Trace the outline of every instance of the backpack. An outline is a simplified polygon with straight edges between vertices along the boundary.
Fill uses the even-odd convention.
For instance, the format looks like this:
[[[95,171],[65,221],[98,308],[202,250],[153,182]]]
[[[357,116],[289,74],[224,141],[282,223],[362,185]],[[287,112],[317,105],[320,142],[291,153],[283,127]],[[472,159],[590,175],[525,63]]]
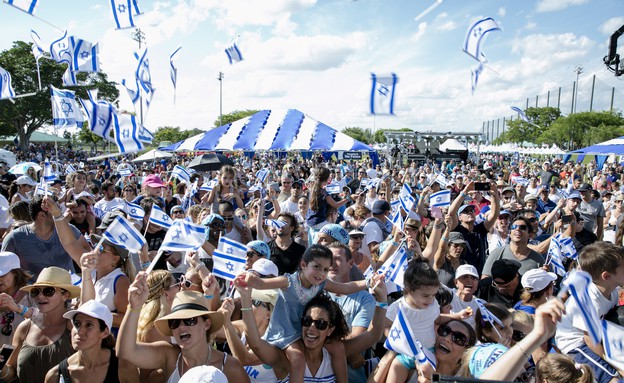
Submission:
[[[385,225],[378,219],[374,217],[369,217],[364,221],[358,229],[362,231],[364,231],[364,227],[365,227],[367,223],[372,222],[376,224],[382,232],[383,239],[381,240],[383,241],[389,236],[391,232],[387,229]]]

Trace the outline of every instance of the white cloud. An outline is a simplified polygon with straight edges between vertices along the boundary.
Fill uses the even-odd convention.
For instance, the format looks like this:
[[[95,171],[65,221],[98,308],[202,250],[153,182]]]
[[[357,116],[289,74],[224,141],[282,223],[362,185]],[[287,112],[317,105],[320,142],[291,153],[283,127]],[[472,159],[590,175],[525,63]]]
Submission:
[[[423,36],[427,28],[427,24],[426,22],[422,22],[418,24],[418,29],[416,33],[411,36],[410,41],[414,43],[419,41]]]
[[[432,25],[435,25],[435,29],[441,31],[451,31],[457,28],[457,24],[452,20],[448,20],[448,15],[446,12],[442,12],[436,16]]]
[[[537,5],[537,12],[546,12],[559,11],[567,8],[571,6],[580,5],[589,2],[589,0],[540,0]]]
[[[599,31],[607,35],[611,35],[620,27],[624,24],[624,16],[619,16],[621,17],[615,17],[611,18],[603,23],[599,28]]]
[[[526,30],[533,30],[537,28],[537,23],[533,22],[534,21],[528,21],[524,28]]]
[[[504,17],[506,14],[506,9],[504,7],[500,7],[498,10],[498,16],[500,17]]]

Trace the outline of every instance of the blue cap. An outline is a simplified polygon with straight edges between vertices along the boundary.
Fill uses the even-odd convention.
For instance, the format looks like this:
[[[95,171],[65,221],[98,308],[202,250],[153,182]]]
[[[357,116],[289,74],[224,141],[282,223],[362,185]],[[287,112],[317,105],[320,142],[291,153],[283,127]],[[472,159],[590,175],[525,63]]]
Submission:
[[[220,215],[216,214],[213,213],[204,218],[201,223],[202,223],[202,225],[206,226],[213,223],[215,220],[219,220],[223,222],[225,225],[225,221]]]
[[[506,210],[502,210],[501,212],[500,210],[499,217],[505,215],[507,215],[511,217],[511,215],[512,215],[510,211]]]
[[[567,199],[578,199],[582,200],[583,199],[580,193],[576,191],[572,191],[567,197]]]
[[[271,252],[269,246],[264,242],[259,240],[255,240],[248,243],[247,247],[255,251],[262,256],[266,258],[270,258],[271,254]]]
[[[476,210],[474,205],[470,204],[466,204],[459,207],[458,214],[462,214],[463,211],[468,208],[473,208],[471,209]]]
[[[349,235],[347,231],[341,226],[337,224],[329,224],[321,227],[320,233],[326,234],[345,245],[349,245]]]
[[[498,343],[486,343],[475,347],[469,363],[470,374],[477,379],[481,376],[483,372],[508,350],[508,348]]]

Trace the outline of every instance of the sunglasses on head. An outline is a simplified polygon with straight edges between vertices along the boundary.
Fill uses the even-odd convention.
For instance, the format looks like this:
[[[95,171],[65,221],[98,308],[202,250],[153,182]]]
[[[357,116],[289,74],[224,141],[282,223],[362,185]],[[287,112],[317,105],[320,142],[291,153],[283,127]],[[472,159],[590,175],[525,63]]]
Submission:
[[[518,330],[513,330],[512,337],[513,340],[517,342],[518,342],[525,338],[526,334]]]
[[[329,326],[329,322],[323,319],[319,319],[315,320],[310,316],[304,316],[301,321],[303,327],[308,327],[312,326],[312,324],[319,330],[326,330]]]
[[[185,326],[195,326],[198,322],[198,317],[192,317],[194,318],[178,319],[172,319],[168,320],[168,327],[172,330],[177,329],[180,325],[183,322]]]
[[[448,336],[450,333],[452,342],[459,346],[464,347],[468,346],[469,341],[469,337],[464,334],[458,331],[453,331],[450,327],[446,325],[438,326],[437,333],[438,335],[444,337]]]
[[[12,323],[14,319],[14,312],[10,311],[4,314],[3,313],[3,317],[5,324],[2,328],[0,332],[1,334],[5,336],[9,336],[12,334],[13,328]]]
[[[38,297],[41,292],[46,297],[51,297],[55,295],[56,293],[56,288],[52,287],[46,287],[42,288],[32,288],[30,291],[30,296],[34,298]]]
[[[525,231],[528,229],[527,225],[521,224],[514,224],[510,226],[511,231],[512,230],[516,230],[516,229],[520,230]]]

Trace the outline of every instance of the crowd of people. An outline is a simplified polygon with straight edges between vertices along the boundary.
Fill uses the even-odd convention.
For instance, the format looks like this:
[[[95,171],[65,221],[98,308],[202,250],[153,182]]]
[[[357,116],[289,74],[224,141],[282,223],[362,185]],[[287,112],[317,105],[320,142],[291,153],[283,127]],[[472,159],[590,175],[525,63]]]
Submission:
[[[175,165],[186,166],[192,157],[177,157],[145,164],[113,159],[98,163],[70,159],[53,163],[56,180],[42,183],[43,172],[32,166],[16,176],[0,163],[0,235],[3,241],[0,256],[1,365],[0,379],[7,382],[248,382],[430,382],[434,373],[465,378],[548,383],[615,382],[623,378],[622,361],[612,361],[588,336],[578,303],[558,295],[564,272],[579,268],[592,276],[589,294],[599,316],[618,326],[624,325],[624,214],[624,168],[618,164],[604,165],[563,163],[561,159],[506,158],[488,155],[471,162],[395,163],[390,156],[378,165],[369,160],[353,161],[258,154],[254,158],[242,156],[214,172],[193,172],[185,181],[172,176]],[[148,218],[156,205],[173,220],[185,219],[206,228],[205,243],[194,252],[161,251],[167,229]],[[228,280],[215,276],[213,255],[223,237],[246,247],[245,271]],[[127,218],[146,239],[141,252],[134,252],[102,236],[119,215]],[[400,329],[409,329],[408,344],[418,343],[420,354],[396,347]],[[399,253],[407,258],[398,280],[387,270]],[[552,250],[561,243],[568,243],[562,265],[554,265]],[[42,163],[51,148],[36,148],[27,159]],[[138,204],[145,213],[141,220],[129,211]],[[438,196],[451,194],[445,204]]]

